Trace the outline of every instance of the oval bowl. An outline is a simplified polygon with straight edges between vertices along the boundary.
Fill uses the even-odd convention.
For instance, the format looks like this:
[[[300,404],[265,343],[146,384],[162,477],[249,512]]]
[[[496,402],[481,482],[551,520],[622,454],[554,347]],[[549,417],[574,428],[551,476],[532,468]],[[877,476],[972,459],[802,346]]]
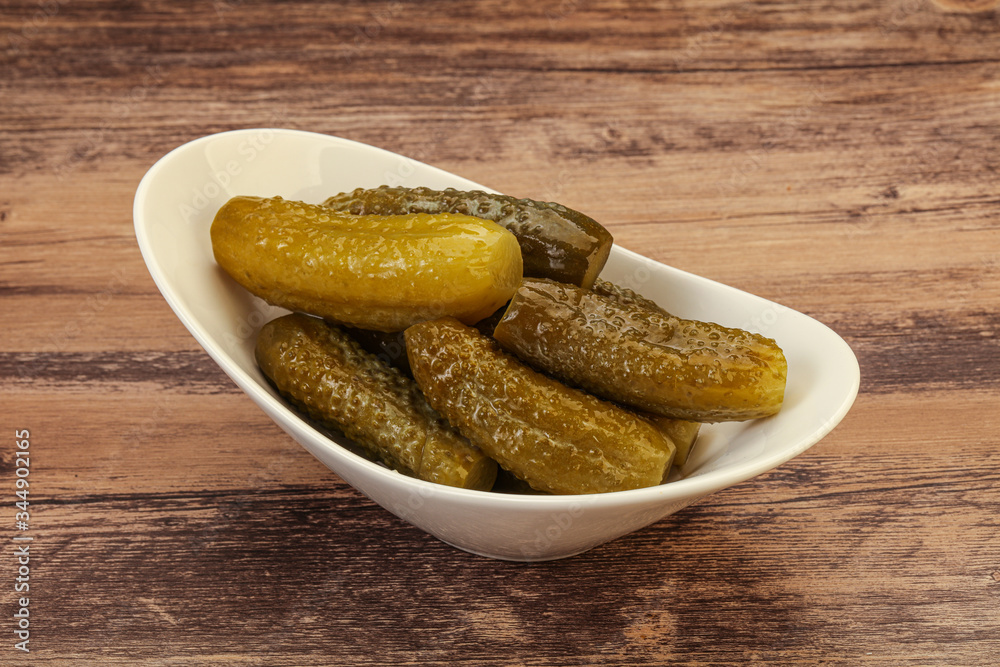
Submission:
[[[152,278],[179,319],[228,376],[288,434],[349,484],[396,516],[458,548],[492,558],[525,561],[557,559],[577,554],[650,524],[715,492],[766,472],[801,453],[825,436],[848,413],[859,388],[859,366],[849,346],[828,327],[801,313],[731,287],[659,263],[615,245],[601,277],[634,289],[680,316],[754,330],[774,338],[784,351],[789,365],[785,404],[779,415],[760,421],[706,425],[687,464],[661,486],[614,493],[565,496],[517,495],[465,490],[431,484],[399,474],[358,456],[305,421],[278,396],[255,365],[253,350],[256,332],[263,323],[286,312],[251,296],[220,270],[214,261],[208,232],[216,210],[233,195],[279,196],[316,204],[338,192],[385,184],[485,190],[489,188],[395,153],[337,137],[295,130],[265,128],[232,131],[202,137],[176,148],[153,165],[139,184],[134,201],[134,223],[138,243]]]

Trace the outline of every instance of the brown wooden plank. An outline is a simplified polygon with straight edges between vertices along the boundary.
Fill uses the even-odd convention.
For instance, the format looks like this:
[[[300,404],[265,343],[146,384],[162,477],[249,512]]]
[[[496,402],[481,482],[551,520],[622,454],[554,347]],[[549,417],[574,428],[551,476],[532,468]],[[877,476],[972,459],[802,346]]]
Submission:
[[[732,488],[649,528],[571,560],[533,565],[499,563],[456,552],[367,503],[357,503],[340,483],[285,485],[271,481],[263,488],[181,492],[67,496],[59,503],[43,501],[39,513],[40,578],[57,577],[67,585],[41,595],[37,614],[52,615],[65,604],[83,605],[63,632],[67,639],[105,638],[108,657],[184,656],[190,649],[224,644],[234,629],[242,634],[246,650],[272,664],[311,664],[322,655],[358,655],[368,636],[382,637],[358,664],[430,663],[491,661],[497,644],[530,643],[540,664],[647,664],[681,654],[707,664],[723,656],[808,662],[833,658],[887,664],[952,661],[978,665],[996,650],[1000,639],[985,621],[996,617],[995,597],[996,455],[943,454],[950,443],[987,433],[995,448],[997,420],[953,430],[954,419],[929,419],[923,440],[909,441],[902,429],[912,413],[906,397],[864,402],[847,422],[814,451],[757,480]],[[865,456],[849,456],[861,428],[874,445]],[[928,415],[955,396],[953,392],[919,406]],[[123,593],[111,602],[100,595],[110,585]],[[823,543],[803,543],[802,534],[824,534]],[[885,423],[884,433],[867,430],[874,423]],[[431,635],[424,639],[411,631],[419,627]],[[475,596],[465,587],[477,581]]]
[[[7,0],[0,13],[0,386],[4,428],[32,430],[32,653],[13,650],[10,620],[0,622],[0,665],[290,665],[994,665],[1000,650],[1000,563],[997,559],[1000,234],[997,56],[1000,16],[993,0],[805,2],[485,1],[278,3],[219,0],[208,3]],[[531,565],[503,563],[463,554],[393,517],[341,481],[284,434],[211,362],[160,297],[139,255],[130,218],[135,185],[153,162],[178,144],[217,130],[278,125],[334,134],[413,156],[511,194],[561,201],[605,221],[622,247],[766,297],[825,321],[849,341],[862,363],[862,392],[847,419],[817,446],[773,472],[719,493],[644,530],[569,560]],[[14,457],[10,442],[0,447],[0,488],[12,489]],[[13,529],[0,530],[0,571],[14,571]],[[13,609],[15,596],[6,574],[1,603]]]

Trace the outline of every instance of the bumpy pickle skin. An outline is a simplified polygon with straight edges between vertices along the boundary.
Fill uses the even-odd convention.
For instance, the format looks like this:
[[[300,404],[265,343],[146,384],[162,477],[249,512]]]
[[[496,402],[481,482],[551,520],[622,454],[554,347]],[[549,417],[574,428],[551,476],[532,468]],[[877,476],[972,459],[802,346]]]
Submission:
[[[411,380],[366,351],[340,328],[301,314],[291,314],[266,323],[258,335],[255,352],[257,363],[267,378],[290,403],[324,426],[339,430],[359,445],[366,454],[399,472],[431,482],[470,489],[489,490],[494,483],[497,471],[496,463],[452,429],[434,412]]]
[[[552,281],[525,279],[493,334],[502,346],[538,369],[609,400],[666,417],[697,422],[739,421],[769,416],[779,411],[783,401],[787,370],[786,358],[774,341],[757,334],[703,322],[684,320],[637,303],[626,303],[610,297]]]
[[[701,423],[665,417],[648,413],[643,414],[673,441],[677,449],[673,464],[676,468],[685,465],[693,449],[701,428]],[[669,313],[655,302],[630,289],[606,280],[598,278],[592,288],[593,293],[609,298],[624,307],[639,307],[656,312],[667,317],[672,317]]]
[[[412,378],[406,351],[404,332],[383,332],[345,327],[346,332],[360,344],[364,349],[403,372],[407,376]],[[486,335],[492,335],[493,330],[506,309],[506,304],[493,314],[474,324],[479,331]]]
[[[598,278],[591,289],[593,293],[603,296],[612,300],[624,307],[639,307],[654,311],[669,317],[670,315],[655,302],[630,289],[618,285],[610,281]]]
[[[521,248],[525,275],[552,279],[590,288],[603,268],[613,244],[612,235],[600,224],[586,215],[553,202],[543,202],[487,193],[482,191],[434,190],[422,187],[414,188],[382,186],[374,189],[359,189],[331,197],[323,203],[330,208],[359,215],[393,215],[407,213],[459,213],[493,221],[515,233]]]
[[[233,278],[252,293],[273,304],[359,328],[389,332],[399,331],[416,322],[448,315],[471,324],[493,313],[509,299],[522,276],[522,262],[516,237],[495,223],[459,214],[384,216],[355,216],[318,206],[276,198],[234,197],[219,210],[210,229],[215,260]]]
[[[415,380],[431,406],[446,418],[450,424],[503,467],[539,491],[561,494],[603,493],[651,486],[661,484],[676,452],[673,443],[647,421],[630,412],[536,372],[500,349],[494,340],[450,317],[414,325],[405,331],[408,355]]]
[[[623,287],[609,281],[599,278],[591,289],[593,293],[605,297],[626,308],[642,308],[662,315],[674,322],[681,322],[680,318],[676,318],[655,302],[628,288]],[[780,352],[773,340],[763,336],[750,334],[739,337],[739,344],[749,353],[758,355],[765,359],[773,359],[780,365],[784,363],[783,356],[780,360],[776,358],[775,351]],[[740,332],[740,330],[728,329],[728,331]],[[709,325],[714,327],[718,325]]]
[[[412,378],[406,354],[404,332],[383,332],[342,326],[343,330],[353,339],[358,342],[363,349],[374,355],[380,360],[398,369],[405,375]]]

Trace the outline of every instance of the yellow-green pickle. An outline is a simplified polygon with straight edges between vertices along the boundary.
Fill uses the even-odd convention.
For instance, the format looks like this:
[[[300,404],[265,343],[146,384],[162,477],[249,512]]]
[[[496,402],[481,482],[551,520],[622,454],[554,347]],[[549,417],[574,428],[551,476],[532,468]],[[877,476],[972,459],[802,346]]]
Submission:
[[[471,324],[488,316],[510,299],[522,276],[522,262],[518,242],[512,233],[493,222],[460,214],[381,216],[357,216],[314,205],[277,198],[235,197],[218,210],[210,231],[216,261],[232,277],[252,293],[273,304],[363,329],[399,332],[414,322],[449,315]]]
[[[547,280],[525,279],[493,333],[502,346],[541,370],[602,397],[641,410],[676,419],[703,422],[745,420],[769,416],[779,411],[783,401],[787,370],[785,357],[774,341],[763,336],[710,323],[679,319],[647,304]]]
[[[644,415],[664,432],[673,441],[677,448],[677,452],[673,463],[675,467],[683,466],[687,461],[696,441],[700,431],[701,423],[676,419],[645,413]],[[596,294],[606,297],[625,307],[639,307],[654,311],[668,317],[672,317],[669,313],[653,301],[629,289],[599,278],[595,282],[592,291]]]
[[[472,489],[487,490],[493,486],[497,471],[496,463],[455,431],[432,409],[411,380],[366,351],[340,328],[318,319],[300,314],[291,314],[266,323],[258,335],[255,352],[257,362],[263,372],[283,396],[317,422],[341,431],[359,445],[367,454],[399,472],[431,482]]]
[[[665,434],[676,445],[676,453],[673,463],[675,467],[683,466],[687,461],[694,446],[701,428],[701,423],[663,417],[646,413],[647,418]]]
[[[413,325],[405,331],[409,361],[416,381],[429,402],[449,423],[507,470],[540,491],[563,494],[612,492],[660,484],[669,470],[676,446],[650,422],[624,409],[538,373],[502,351],[493,339],[449,317]]]
[[[331,197],[323,203],[330,208],[359,215],[395,215],[409,213],[453,213],[469,215],[493,221],[514,233],[521,247],[525,275],[552,279],[590,288],[601,271],[609,255],[613,242],[612,235],[600,224],[584,214],[556,203],[522,199],[480,191],[438,190],[422,187],[414,188],[381,186],[373,189],[359,189]]]

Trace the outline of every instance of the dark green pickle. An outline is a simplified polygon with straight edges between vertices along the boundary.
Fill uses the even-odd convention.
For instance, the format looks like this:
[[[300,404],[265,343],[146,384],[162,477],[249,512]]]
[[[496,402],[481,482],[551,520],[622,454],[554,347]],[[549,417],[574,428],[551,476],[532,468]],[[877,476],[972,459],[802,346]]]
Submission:
[[[591,290],[594,293],[609,298],[624,307],[639,307],[654,311],[669,317],[669,313],[663,309],[655,302],[628,288],[623,287],[609,281],[598,278],[595,282]]]
[[[782,405],[787,371],[786,361],[780,348],[769,338],[711,323],[683,320],[640,303],[626,303],[620,299],[552,281],[525,279],[493,334],[504,348],[541,370],[602,397],[644,411],[681,420],[707,422],[748,420],[776,414]]]
[[[359,189],[331,197],[323,203],[327,207],[357,215],[394,215],[414,213],[459,213],[493,221],[511,231],[520,243],[525,276],[548,278],[590,289],[603,267],[613,244],[613,237],[602,225],[584,214],[556,203],[522,199],[480,191],[434,190],[425,187],[411,188],[382,186],[374,189]]]
[[[343,330],[352,338],[358,342],[364,350],[374,355],[380,360],[399,370],[409,377],[412,377],[406,353],[404,331],[392,332],[386,332],[341,326]]]
[[[668,472],[676,450],[672,441],[643,417],[534,371],[501,349],[494,340],[450,317],[413,325],[406,330],[407,350],[415,380],[431,406],[446,418],[450,424],[510,472],[539,491],[562,494],[610,492],[659,485]]]
[[[673,465],[677,467],[682,466],[686,463],[697,439],[702,423],[670,418],[646,413],[644,415],[673,441],[677,449]],[[655,302],[630,289],[606,280],[598,278],[592,288],[593,293],[609,298],[624,307],[641,307],[668,317],[672,317],[669,313]]]
[[[381,360],[398,369],[411,378],[412,372],[409,365],[406,349],[404,332],[385,332],[345,327],[341,327],[367,351],[373,354]],[[475,328],[485,335],[492,335],[494,329],[506,310],[506,304],[493,314],[476,323]]]
[[[266,323],[258,336],[255,353],[258,365],[271,382],[287,400],[320,424],[342,432],[361,447],[367,455],[404,474],[432,482],[466,488],[489,490],[495,481],[497,467],[495,462],[449,427],[429,405],[411,380],[366,351],[340,328],[309,316],[293,314]]]
[[[502,493],[514,495],[550,495],[545,492],[536,490],[526,482],[520,479],[508,471],[498,467],[498,472],[496,480],[493,486],[492,491],[496,493]]]
[[[485,335],[492,336],[494,330],[496,326],[502,318],[508,305],[506,304],[491,315],[474,324],[475,328]]]

